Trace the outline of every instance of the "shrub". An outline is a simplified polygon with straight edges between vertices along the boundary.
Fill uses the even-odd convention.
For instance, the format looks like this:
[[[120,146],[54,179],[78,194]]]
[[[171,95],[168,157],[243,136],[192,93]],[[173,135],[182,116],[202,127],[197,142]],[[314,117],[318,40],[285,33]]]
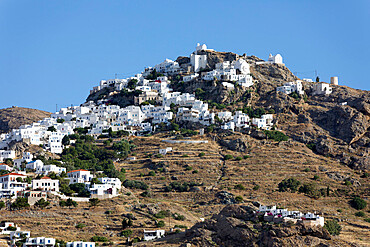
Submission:
[[[100,236],[95,236],[90,239],[94,242],[108,242],[108,239],[106,237]]]
[[[224,159],[227,160],[233,159],[233,156],[231,155],[226,155],[225,154]]]
[[[155,157],[158,158],[162,158],[164,156],[161,154],[156,154]]]
[[[145,182],[133,180],[126,180],[123,182],[123,186],[130,188],[132,188],[146,190],[148,189],[148,185]]]
[[[164,191],[168,192],[173,191],[182,192],[186,192],[190,190],[190,188],[195,187],[193,186],[198,186],[202,185],[201,183],[199,184],[195,182],[182,182],[184,183],[176,182],[171,182],[169,185],[164,187]]]
[[[363,211],[359,211],[355,213],[355,216],[360,217],[365,217],[365,213]]]
[[[188,157],[190,156],[186,154],[185,154],[181,156],[185,158]]]
[[[259,189],[261,187],[259,185],[255,185],[253,188],[254,191],[255,189],[255,191]]]
[[[8,226],[7,229],[9,231],[15,231],[18,229],[16,227],[12,226]]]
[[[206,155],[204,154],[206,153],[202,152],[197,155],[200,157],[204,157]]]
[[[154,213],[154,217],[161,219],[166,218],[164,217],[168,217],[170,216],[170,212],[169,211],[161,210],[161,211],[155,214]]]
[[[156,176],[156,175],[155,171],[149,171],[148,176]]]
[[[149,191],[145,191],[141,193],[140,196],[145,197],[151,197],[152,195]]]
[[[337,209],[337,212],[342,213],[344,211],[341,209]]]
[[[98,198],[90,198],[89,201],[90,207],[94,207],[98,205],[100,201]]]
[[[124,218],[122,221],[122,228],[125,229],[128,227],[130,227],[134,224],[133,223],[132,219],[130,219]]]
[[[174,228],[178,228],[187,229],[188,227],[184,225],[175,225]]]
[[[175,220],[184,221],[185,220],[185,216],[183,215],[177,214],[179,213],[175,213],[172,215]]]
[[[370,218],[366,218],[366,219],[363,220],[367,222],[370,223]]]
[[[237,161],[243,160],[242,159],[242,157],[239,157],[239,156],[234,159]]]
[[[191,172],[193,173],[191,174],[196,174],[200,171],[197,170],[195,170]]]
[[[245,188],[242,184],[238,184],[234,186],[234,189],[241,190],[245,190]]]
[[[243,197],[241,196],[236,196],[235,198],[236,202],[241,203],[239,202],[243,202]]]
[[[50,205],[50,202],[47,201],[43,198],[39,199],[41,200],[36,201],[36,203],[34,205],[42,209],[43,209]]]
[[[12,203],[11,206],[12,209],[21,209],[30,207],[30,203],[29,205],[27,198],[24,198],[18,197],[15,202]]]
[[[82,228],[86,227],[86,225],[82,223],[78,223],[75,227],[78,229],[82,229]]]
[[[301,183],[297,180],[294,178],[288,178],[290,179],[285,179],[281,182],[278,185],[279,190],[280,192],[284,192],[290,190],[292,192],[296,192],[298,188]]]
[[[132,230],[126,229],[128,230],[124,230],[121,232],[121,236],[128,237],[132,235]]]
[[[348,180],[346,180],[345,183],[346,186],[351,186],[353,184]]]
[[[342,229],[337,220],[329,220],[325,222],[324,228],[328,230],[328,232],[332,235],[339,235],[341,230]]]
[[[306,168],[305,167],[304,172],[310,172],[310,168]]]
[[[249,155],[245,155],[244,154],[243,159],[247,159],[251,157]]]
[[[311,184],[304,183],[306,184],[304,184],[300,187],[299,188],[299,192],[315,198],[319,198],[321,195],[321,193],[316,189],[316,185],[314,184],[309,183]]]
[[[282,141],[286,141],[290,138],[287,136],[283,133],[276,130],[272,130],[272,131],[265,130],[264,132],[269,139],[272,139],[279,142]]]
[[[158,227],[164,227],[165,226],[165,222],[162,220],[161,220],[157,222],[156,225]]]
[[[361,198],[359,197],[354,197],[350,202],[351,206],[356,209],[359,210],[363,209],[367,206],[367,202]]]
[[[186,166],[185,170],[189,171],[193,169],[191,166]]]
[[[313,180],[319,180],[319,176],[318,175],[314,175]]]

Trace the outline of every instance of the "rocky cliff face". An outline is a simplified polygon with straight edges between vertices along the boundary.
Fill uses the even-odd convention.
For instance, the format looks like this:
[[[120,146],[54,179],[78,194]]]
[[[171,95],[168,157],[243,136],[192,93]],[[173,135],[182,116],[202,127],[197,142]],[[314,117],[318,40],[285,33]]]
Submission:
[[[26,124],[30,124],[34,122],[36,122],[44,118],[49,117],[50,117],[51,113],[39,110],[27,108],[17,107],[12,107],[10,108],[0,109],[0,133],[6,133],[13,129],[19,128],[21,126]]]
[[[253,212],[257,209],[253,206],[227,205],[221,212],[210,219],[195,225],[186,232],[186,239],[182,240],[186,243],[190,243],[193,246],[267,246],[265,247],[285,246],[355,246],[339,240],[333,240],[327,230],[318,226],[315,227],[305,226],[301,224],[292,224],[272,225],[259,222]]]

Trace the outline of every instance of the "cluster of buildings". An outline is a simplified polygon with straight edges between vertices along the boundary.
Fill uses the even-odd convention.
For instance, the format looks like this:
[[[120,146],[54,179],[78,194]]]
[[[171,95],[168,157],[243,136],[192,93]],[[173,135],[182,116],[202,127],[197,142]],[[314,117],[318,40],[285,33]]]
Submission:
[[[40,160],[35,160],[24,164],[20,167],[14,164],[14,167],[10,167],[10,172],[0,176],[0,198],[12,198],[23,197],[28,198],[28,203],[31,205],[42,198],[47,199],[48,193],[59,195],[59,180],[48,177],[47,176],[50,172],[57,174],[66,173],[69,184],[81,183],[85,185],[85,187],[90,193],[92,198],[96,198],[103,199],[118,196],[122,186],[121,181],[117,178],[99,177],[93,182],[94,175],[90,171],[81,169],[66,172],[66,168],[53,165],[46,165]],[[27,171],[35,173],[37,175],[43,175],[38,179],[34,178],[30,180],[28,177]],[[23,156],[27,156],[26,152]]]
[[[304,214],[299,211],[288,211],[288,209],[281,208],[277,208],[276,205],[272,206],[268,206],[260,205],[258,210],[256,214],[263,217],[265,221],[279,223],[285,222],[302,223],[306,225],[315,226],[324,226],[324,217],[309,212]]]
[[[22,231],[17,225],[12,222],[6,222],[4,221],[0,223],[0,235],[9,235],[9,239],[11,240],[11,246],[19,246],[15,244],[17,241],[25,239],[25,241],[21,247],[51,247],[58,246],[56,239],[52,238],[42,237],[36,237],[30,238],[30,231]],[[66,247],[95,247],[95,242],[90,242],[77,241],[73,242],[67,242]]]

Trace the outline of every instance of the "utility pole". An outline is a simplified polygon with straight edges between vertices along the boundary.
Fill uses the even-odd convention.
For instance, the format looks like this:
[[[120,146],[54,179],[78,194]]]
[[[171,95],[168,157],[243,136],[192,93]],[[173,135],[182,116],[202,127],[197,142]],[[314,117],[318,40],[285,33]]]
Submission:
[[[56,112],[58,112],[58,111],[57,108],[58,110],[58,105],[56,103]]]

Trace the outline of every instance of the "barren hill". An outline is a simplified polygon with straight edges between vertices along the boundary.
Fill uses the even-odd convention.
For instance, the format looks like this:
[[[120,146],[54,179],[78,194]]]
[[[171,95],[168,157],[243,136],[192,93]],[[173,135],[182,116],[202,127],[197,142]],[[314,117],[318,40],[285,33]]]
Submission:
[[[19,128],[20,126],[33,123],[43,119],[43,118],[50,117],[51,113],[48,112],[35,109],[26,108],[20,107],[10,107],[12,108],[8,108],[0,109],[0,133],[6,133],[13,129]]]

